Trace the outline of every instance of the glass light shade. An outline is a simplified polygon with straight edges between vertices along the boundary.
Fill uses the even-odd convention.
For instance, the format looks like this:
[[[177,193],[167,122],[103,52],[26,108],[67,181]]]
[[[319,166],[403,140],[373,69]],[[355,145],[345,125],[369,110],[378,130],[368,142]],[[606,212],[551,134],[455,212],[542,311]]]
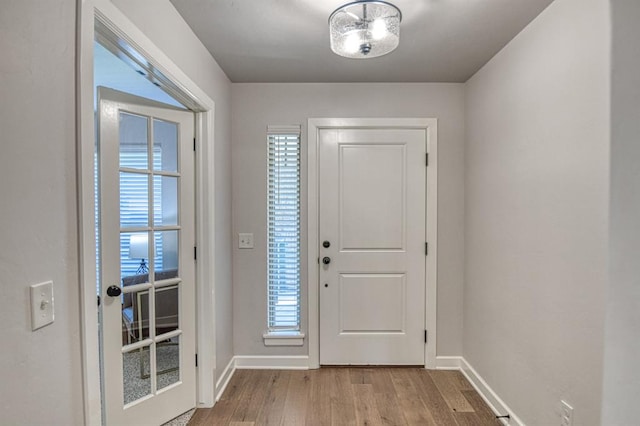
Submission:
[[[130,235],[129,258],[132,259],[148,259],[148,233],[136,233]]]
[[[373,58],[387,54],[394,50],[399,44],[400,24],[402,17],[400,10],[392,4],[382,1],[357,1],[343,6],[334,11],[329,18],[331,48],[334,53],[347,58]]]

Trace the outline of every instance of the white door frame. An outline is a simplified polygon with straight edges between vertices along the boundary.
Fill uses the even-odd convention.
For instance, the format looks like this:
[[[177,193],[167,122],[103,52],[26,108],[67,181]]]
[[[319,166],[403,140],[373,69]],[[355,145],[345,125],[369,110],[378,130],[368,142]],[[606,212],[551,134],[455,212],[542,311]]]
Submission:
[[[197,380],[197,406],[210,407],[214,405],[215,360],[214,263],[214,200],[210,190],[214,188],[214,101],[116,7],[108,0],[77,0],[76,74],[77,167],[79,266],[80,272],[82,363],[84,407],[84,425],[101,425],[102,417],[96,293],[94,187],[94,156],[95,136],[93,72],[94,22],[98,19],[140,53],[200,107],[200,112],[196,112],[196,127],[197,151],[195,184],[196,214],[196,237],[199,260],[196,264],[196,343],[196,350],[198,355]]]
[[[308,216],[308,244],[307,249],[308,261],[308,324],[309,368],[315,369],[320,367],[319,271],[319,162],[319,131],[323,129],[355,128],[368,129],[383,128],[424,129],[427,137],[427,150],[429,161],[427,172],[426,198],[427,202],[426,215],[426,230],[429,252],[426,258],[425,309],[426,307],[425,328],[428,332],[428,340],[425,346],[425,368],[436,369],[437,275],[437,119],[433,118],[308,118],[308,129],[307,163],[308,171],[308,198],[307,202]]]

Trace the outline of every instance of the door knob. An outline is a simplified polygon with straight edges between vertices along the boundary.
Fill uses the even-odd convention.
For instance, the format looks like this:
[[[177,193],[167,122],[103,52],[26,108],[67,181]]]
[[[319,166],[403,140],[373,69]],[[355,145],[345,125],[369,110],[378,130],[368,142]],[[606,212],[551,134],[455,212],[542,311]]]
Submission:
[[[115,285],[113,285],[107,288],[107,295],[111,297],[117,297],[121,295],[122,291],[120,287]]]
[[[331,261],[332,260],[328,257],[324,257],[322,260],[323,264],[328,265]]]
[[[325,240],[322,244],[324,248],[329,248],[331,244],[330,243],[330,242]]]

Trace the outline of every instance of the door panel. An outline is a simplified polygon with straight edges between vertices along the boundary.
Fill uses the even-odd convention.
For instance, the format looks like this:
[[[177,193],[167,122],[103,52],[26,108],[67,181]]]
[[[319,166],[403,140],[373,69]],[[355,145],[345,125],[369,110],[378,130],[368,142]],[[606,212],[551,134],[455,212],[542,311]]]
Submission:
[[[406,145],[366,144],[340,144],[338,156],[340,172],[339,185],[340,209],[339,213],[340,235],[340,250],[356,250],[360,251],[381,250],[405,250],[405,185]],[[386,227],[379,227],[383,223]],[[376,228],[376,232],[370,231]]]
[[[320,363],[328,364],[424,365],[425,279],[425,248],[426,170],[425,164],[426,140],[424,130],[402,129],[322,129],[320,133],[320,241],[330,241],[330,248],[321,247],[320,290]]]
[[[195,406],[195,266],[192,252],[195,241],[194,206],[194,159],[192,145],[194,130],[194,116],[191,112],[105,88],[99,88],[99,160],[101,284],[101,316],[104,401],[106,424],[129,425],[159,425]]]
[[[339,279],[340,287],[340,333],[405,333],[406,305],[406,274],[341,274]],[[384,309],[379,308],[384,305]]]

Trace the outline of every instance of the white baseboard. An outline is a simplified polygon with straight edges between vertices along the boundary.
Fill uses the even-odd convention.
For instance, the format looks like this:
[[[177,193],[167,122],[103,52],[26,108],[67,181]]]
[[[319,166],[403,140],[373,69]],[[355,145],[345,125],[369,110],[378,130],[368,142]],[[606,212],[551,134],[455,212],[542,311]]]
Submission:
[[[500,419],[504,425],[515,426],[526,426],[513,412],[507,405],[486,382],[464,358],[460,357],[460,370],[463,374],[476,390],[491,409],[497,415],[502,415],[509,414],[511,419]]]
[[[436,370],[461,370],[461,363],[462,357],[458,356],[436,356]]]
[[[215,398],[216,402],[219,400],[227,386],[235,371],[236,370],[235,357],[232,357],[225,369],[223,371],[216,383],[215,392]]]
[[[464,358],[460,356],[438,356],[436,359],[436,370],[459,370],[466,378],[487,404],[492,411],[497,415],[502,415],[509,414],[511,419],[501,419],[503,425],[516,426],[526,426],[490,387],[486,382]]]
[[[305,355],[306,356],[234,356],[236,370],[237,369],[277,369],[300,370],[305,370],[309,369],[309,357]]]

